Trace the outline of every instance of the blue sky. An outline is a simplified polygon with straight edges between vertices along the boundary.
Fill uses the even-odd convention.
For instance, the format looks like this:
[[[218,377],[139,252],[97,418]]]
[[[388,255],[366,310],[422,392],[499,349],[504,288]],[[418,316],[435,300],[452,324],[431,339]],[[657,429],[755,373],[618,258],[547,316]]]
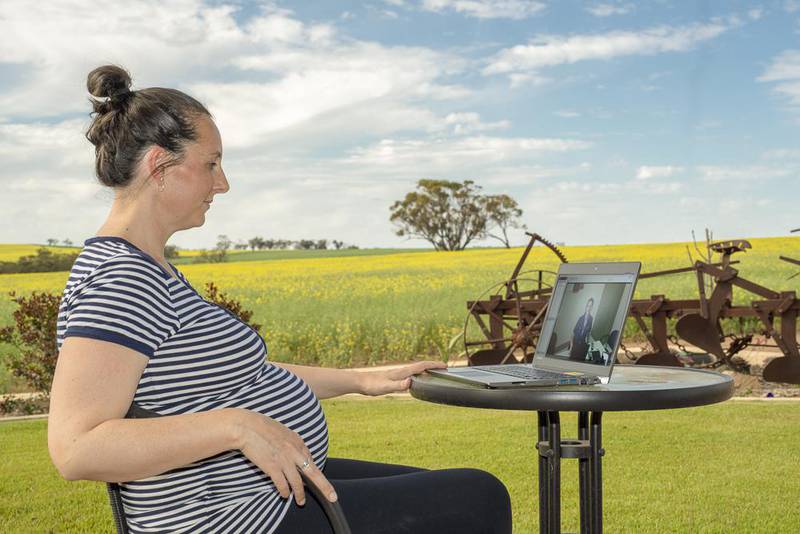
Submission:
[[[428,246],[394,236],[388,209],[422,178],[476,181],[488,193],[508,193],[520,203],[528,228],[568,245],[688,240],[692,229],[712,228],[718,238],[784,235],[800,225],[797,210],[800,167],[800,0],[765,2],[557,2],[514,0],[374,0],[367,2],[134,2],[100,10],[95,3],[78,1],[33,4],[11,0],[0,4],[0,151],[5,163],[0,174],[10,193],[2,198],[1,242],[41,242],[50,237],[78,242],[95,234],[108,213],[114,194],[98,185],[93,174],[93,150],[83,136],[89,119],[85,77],[92,68],[109,62],[124,65],[134,76],[134,89],[155,86],[177,87],[204,101],[217,119],[225,151],[223,162],[232,190],[216,199],[202,227],[177,233],[170,242],[186,247],[212,246],[220,233],[241,241],[256,235],[286,239],[317,238],[339,239],[361,246]],[[527,241],[515,232],[514,243]]]

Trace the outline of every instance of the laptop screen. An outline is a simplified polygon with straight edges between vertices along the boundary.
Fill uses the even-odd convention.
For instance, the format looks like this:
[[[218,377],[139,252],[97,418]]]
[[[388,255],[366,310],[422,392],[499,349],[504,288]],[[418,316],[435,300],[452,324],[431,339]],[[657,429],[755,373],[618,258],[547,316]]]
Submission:
[[[630,273],[597,273],[573,272],[563,273],[567,268],[560,270],[550,301],[535,356],[540,365],[550,361],[555,367],[587,371],[594,368],[597,375],[608,375],[620,342],[638,272],[638,263]],[[578,265],[572,264],[569,268],[576,271],[583,270]]]
[[[621,333],[621,325],[619,320],[621,304],[627,283],[591,283],[574,282],[566,283],[545,356],[584,363],[606,365],[610,364]],[[622,321],[626,310],[622,310]]]

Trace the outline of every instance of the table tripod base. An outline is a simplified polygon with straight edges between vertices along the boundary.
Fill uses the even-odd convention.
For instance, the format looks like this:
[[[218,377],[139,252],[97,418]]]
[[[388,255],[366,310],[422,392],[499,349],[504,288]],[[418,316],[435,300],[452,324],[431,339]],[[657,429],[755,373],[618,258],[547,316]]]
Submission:
[[[560,417],[557,411],[538,411],[538,442],[536,446],[539,456],[539,521],[541,534],[560,534],[561,519],[560,514],[560,475],[562,458],[578,458],[579,466],[580,534],[600,534],[602,530],[602,476],[601,459],[605,452],[601,443],[602,412],[591,412],[591,422],[588,412],[578,412],[578,440],[562,440],[560,432]]]

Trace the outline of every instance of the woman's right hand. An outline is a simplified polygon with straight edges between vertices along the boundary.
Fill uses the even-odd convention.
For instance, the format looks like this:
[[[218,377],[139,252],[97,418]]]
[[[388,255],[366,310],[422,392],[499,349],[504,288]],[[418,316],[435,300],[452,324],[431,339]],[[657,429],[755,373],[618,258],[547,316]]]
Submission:
[[[303,472],[318,486],[331,502],[337,501],[337,497],[334,488],[314,462],[310,452],[299,435],[279,422],[258,412],[245,409],[236,409],[234,421],[237,447],[242,453],[271,478],[281,496],[285,498],[289,497],[290,491],[294,492],[296,503],[301,506],[305,504],[305,493],[302,479],[298,471],[307,459],[309,465]]]

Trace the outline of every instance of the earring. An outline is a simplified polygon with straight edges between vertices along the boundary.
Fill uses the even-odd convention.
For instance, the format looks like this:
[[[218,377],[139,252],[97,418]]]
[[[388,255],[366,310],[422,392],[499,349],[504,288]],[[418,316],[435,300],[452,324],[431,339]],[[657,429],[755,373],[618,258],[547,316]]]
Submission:
[[[158,188],[159,192],[163,192],[165,187],[164,178],[162,173],[162,175],[160,179],[160,184]]]

